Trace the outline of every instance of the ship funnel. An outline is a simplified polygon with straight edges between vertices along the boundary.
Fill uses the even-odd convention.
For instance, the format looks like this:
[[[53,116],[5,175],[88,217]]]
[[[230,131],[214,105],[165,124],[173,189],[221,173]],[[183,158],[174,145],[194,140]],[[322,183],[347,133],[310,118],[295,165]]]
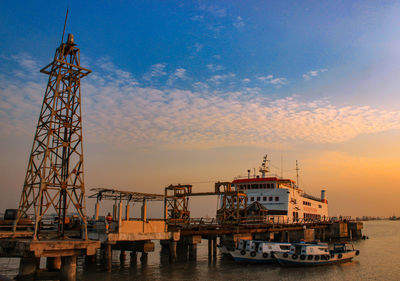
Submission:
[[[326,196],[326,191],[325,190],[321,190],[321,201],[325,203],[327,203]]]

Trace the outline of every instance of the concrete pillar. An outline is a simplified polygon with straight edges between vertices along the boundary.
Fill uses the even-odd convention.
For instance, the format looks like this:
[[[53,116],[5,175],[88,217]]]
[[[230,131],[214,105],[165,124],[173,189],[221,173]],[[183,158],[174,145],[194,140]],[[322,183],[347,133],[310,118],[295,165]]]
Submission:
[[[170,262],[174,262],[176,259],[176,250],[177,242],[175,241],[170,241],[169,247],[170,253]]]
[[[195,261],[197,258],[197,244],[189,244],[189,261]]]
[[[95,207],[95,221],[97,221],[99,216],[99,204],[100,203],[96,202]]]
[[[130,261],[131,265],[136,265],[137,263],[137,253],[135,251],[131,251],[130,256]]]
[[[36,258],[34,257],[25,257],[20,259],[20,264],[18,276],[17,275],[16,280],[31,280],[33,281],[37,270],[39,266]]]
[[[141,210],[141,219],[144,221],[148,220],[147,219],[147,206],[146,201],[144,198]]]
[[[213,241],[212,245],[213,249],[213,258],[214,262],[216,260],[217,250],[217,237],[214,237],[212,241]]]
[[[212,259],[212,239],[209,235],[208,240],[208,258],[210,262]]]
[[[62,265],[61,258],[62,257],[47,257],[46,262],[46,266],[49,271],[59,271],[61,268],[61,263]]]
[[[141,260],[142,265],[143,265],[147,264],[148,260],[148,253],[142,252],[140,260]]]
[[[60,281],[76,281],[76,260],[77,260],[76,256],[65,256],[67,257],[62,257],[62,261],[60,275]]]
[[[118,205],[118,222],[120,226],[122,221],[123,206],[121,201]]]
[[[130,217],[130,205],[127,203],[125,210],[125,220],[127,220],[128,221]]]
[[[120,253],[120,264],[122,267],[125,263],[126,261],[126,252],[123,250],[121,250]]]
[[[111,272],[112,266],[112,249],[111,244],[105,244],[105,266],[107,271],[110,272]]]

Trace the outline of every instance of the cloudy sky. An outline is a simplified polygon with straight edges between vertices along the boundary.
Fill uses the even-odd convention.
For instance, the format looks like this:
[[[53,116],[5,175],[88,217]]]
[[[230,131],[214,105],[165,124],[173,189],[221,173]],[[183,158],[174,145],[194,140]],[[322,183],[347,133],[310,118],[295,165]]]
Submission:
[[[265,153],[269,153],[275,173],[295,179],[295,160],[300,164],[300,186],[309,193],[317,196],[322,188],[327,190],[331,215],[400,215],[400,92],[400,4],[396,1],[251,1],[70,1],[65,5],[52,1],[2,2],[0,12],[0,144],[1,209],[16,207],[21,192],[34,133],[47,79],[39,70],[50,62],[60,41],[66,8],[70,6],[67,33],[73,33],[81,53],[81,64],[94,72],[82,80],[86,187],[111,187],[136,191],[162,193],[165,186],[175,183],[192,183],[197,191],[213,190],[213,181],[229,180],[259,166]],[[192,202],[193,216],[215,215],[216,199],[197,199]]]

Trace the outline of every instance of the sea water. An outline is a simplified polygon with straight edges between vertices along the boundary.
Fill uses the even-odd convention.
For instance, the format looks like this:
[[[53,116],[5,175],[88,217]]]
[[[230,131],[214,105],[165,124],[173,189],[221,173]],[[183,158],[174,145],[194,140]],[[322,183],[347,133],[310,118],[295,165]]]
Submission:
[[[198,246],[197,261],[177,262],[170,264],[167,257],[160,254],[160,246],[157,241],[154,253],[149,253],[147,265],[141,265],[138,253],[138,263],[134,266],[129,266],[129,252],[127,252],[127,262],[121,266],[119,262],[119,252],[114,250],[112,272],[106,272],[96,265],[86,266],[83,259],[78,259],[78,271],[77,276],[78,280],[114,281],[123,280],[224,280],[323,280],[327,281],[334,280],[400,280],[400,221],[381,220],[364,222],[363,234],[369,237],[369,239],[357,241],[353,243],[355,247],[360,250],[360,255],[355,257],[353,261],[341,264],[315,267],[282,267],[278,265],[248,264],[237,264],[232,260],[219,254],[215,262],[208,262],[207,245],[207,240],[203,240]],[[13,278],[18,272],[19,259],[0,258],[0,274]],[[40,264],[44,265],[45,262],[43,258]]]

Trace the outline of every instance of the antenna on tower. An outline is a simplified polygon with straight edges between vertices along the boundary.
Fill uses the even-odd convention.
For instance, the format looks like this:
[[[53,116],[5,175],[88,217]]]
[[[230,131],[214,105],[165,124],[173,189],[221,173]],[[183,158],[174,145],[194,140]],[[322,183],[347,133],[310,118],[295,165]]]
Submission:
[[[298,162],[296,159],[296,178],[297,186],[299,189],[299,171]]]
[[[260,173],[261,171],[262,177],[263,178],[265,178],[266,173],[270,172],[269,171],[269,160],[267,156],[267,154],[266,154],[263,159],[263,161],[260,168],[259,169]]]
[[[68,7],[67,9],[65,19],[63,31],[62,35],[61,44],[63,43],[63,40],[65,32],[67,20],[68,14]]]

